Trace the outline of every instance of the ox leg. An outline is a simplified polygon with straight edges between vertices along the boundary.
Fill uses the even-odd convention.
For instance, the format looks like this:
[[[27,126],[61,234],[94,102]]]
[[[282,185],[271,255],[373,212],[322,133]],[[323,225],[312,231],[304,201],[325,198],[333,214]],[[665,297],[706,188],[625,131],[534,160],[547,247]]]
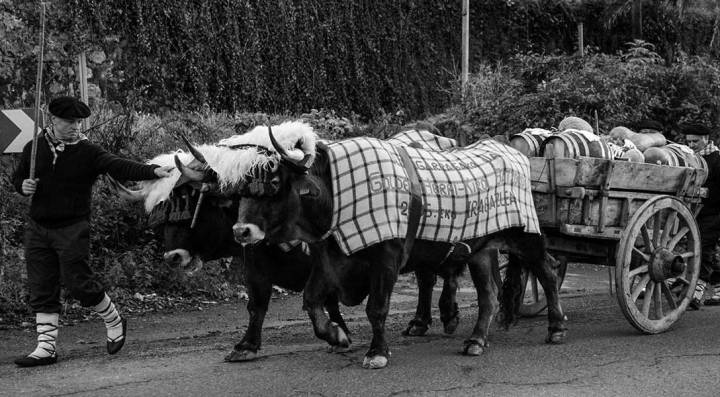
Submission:
[[[536,266],[534,266],[534,273],[542,287],[547,301],[548,313],[548,334],[546,338],[546,343],[558,344],[564,342],[567,333],[566,318],[560,305],[559,298],[557,276],[552,268],[552,264],[544,252],[536,256]]]
[[[331,324],[336,324],[345,332],[348,342],[348,347],[338,346],[330,346],[329,352],[341,353],[349,351],[349,344],[351,344],[351,340],[349,336],[350,332],[341,314],[339,307],[339,303],[338,299],[336,295],[330,295],[326,301],[325,306],[328,313]]]
[[[332,346],[336,348],[344,349],[349,348],[350,340],[345,331],[347,328],[339,312],[339,307],[335,308],[337,312],[333,313],[333,309],[328,309],[332,316],[342,321],[341,323],[337,323],[329,319],[324,310],[324,306],[331,298],[334,294],[328,292],[328,287],[326,282],[322,276],[322,271],[317,268],[323,264],[318,264],[313,267],[303,293],[303,308],[308,314],[312,324],[315,335],[320,339],[324,340]],[[322,256],[318,258],[321,261],[327,261],[327,256]]]
[[[369,349],[365,356],[363,363],[363,368],[376,369],[383,368],[387,365],[389,356],[389,350],[385,334],[385,324],[387,316],[389,312],[390,300],[393,288],[397,280],[399,267],[399,258],[395,258],[395,260],[384,263],[377,263],[372,270],[370,291],[366,308],[366,314],[371,324],[373,336]]]
[[[432,322],[431,310],[433,289],[436,283],[436,275],[431,271],[427,269],[421,269],[415,271],[416,278],[418,286],[418,302],[415,317],[409,323],[402,335],[409,336],[422,336],[426,334]]]
[[[272,293],[272,286],[270,282],[266,280],[259,280],[249,276],[248,285],[248,298],[247,308],[249,315],[249,322],[248,327],[241,341],[235,345],[233,351],[225,357],[225,361],[231,362],[248,361],[255,359],[261,346],[261,337],[262,327],[268,308]],[[248,272],[252,274],[256,272]]]
[[[470,274],[477,292],[478,308],[478,317],[474,328],[471,337],[464,342],[463,354],[474,356],[482,354],[485,348],[489,346],[488,339],[490,325],[498,307],[497,297],[497,287],[492,277],[492,259],[491,254],[495,254],[495,250],[483,250],[475,254],[468,262],[468,266]]]
[[[444,282],[443,287],[439,301],[440,317],[446,334],[453,334],[455,331],[459,323],[459,312],[456,298],[458,286],[457,279],[457,275],[451,270],[448,275],[443,277]]]

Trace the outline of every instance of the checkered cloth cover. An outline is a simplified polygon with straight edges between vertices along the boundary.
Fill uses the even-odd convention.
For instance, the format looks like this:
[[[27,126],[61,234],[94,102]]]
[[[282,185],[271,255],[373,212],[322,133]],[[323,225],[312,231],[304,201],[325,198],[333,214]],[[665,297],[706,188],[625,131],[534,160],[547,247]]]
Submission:
[[[455,139],[439,136],[424,130],[405,130],[398,133],[387,139],[388,142],[396,145],[407,146],[413,143],[419,144],[424,148],[428,150],[434,150],[441,151],[455,148],[458,146]]]
[[[442,152],[410,147],[402,140],[381,140],[365,137],[361,137],[328,144],[333,192],[333,235],[346,255],[386,240],[405,237],[408,224],[408,204],[410,200],[410,180],[399,153],[399,144],[405,148],[417,172],[423,193],[424,209],[417,238],[436,241],[454,242],[487,235],[510,227],[523,226],[527,232],[538,233],[540,229],[531,193],[529,160],[516,150],[493,140],[485,140],[466,147]]]

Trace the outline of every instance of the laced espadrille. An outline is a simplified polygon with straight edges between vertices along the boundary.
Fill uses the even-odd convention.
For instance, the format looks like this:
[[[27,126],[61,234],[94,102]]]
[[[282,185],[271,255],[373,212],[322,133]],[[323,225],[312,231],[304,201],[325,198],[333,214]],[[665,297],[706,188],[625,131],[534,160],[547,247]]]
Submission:
[[[30,367],[54,364],[57,362],[56,343],[58,332],[59,315],[55,313],[36,313],[36,327],[38,344],[35,350],[27,356],[14,360],[15,364],[21,367]]]
[[[107,330],[107,350],[109,354],[115,354],[121,350],[125,342],[127,326],[127,320],[121,317],[119,313],[107,294],[105,294],[101,302],[94,306],[93,308],[98,315],[104,320]]]
[[[121,350],[124,345],[126,339],[127,323],[127,319],[123,318],[121,321],[122,333],[119,337],[112,338],[108,336],[107,341],[107,352],[112,355],[117,353]]]

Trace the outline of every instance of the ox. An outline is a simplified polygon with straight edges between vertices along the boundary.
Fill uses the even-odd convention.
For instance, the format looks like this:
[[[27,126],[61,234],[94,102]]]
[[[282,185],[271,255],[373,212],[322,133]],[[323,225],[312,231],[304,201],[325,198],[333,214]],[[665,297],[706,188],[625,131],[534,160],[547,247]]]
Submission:
[[[412,244],[413,236],[384,240],[347,256],[334,238],[327,238],[332,229],[333,197],[329,156],[323,148],[308,147],[307,142],[298,141],[295,146],[279,145],[268,126],[267,131],[281,161],[271,172],[246,178],[245,183],[262,182],[272,187],[272,193],[259,197],[246,193],[239,204],[238,223],[232,228],[237,240],[243,244],[274,243],[299,239],[312,244],[313,269],[304,291],[304,307],[311,319],[316,336],[332,345],[346,346],[349,341],[344,331],[327,318],[321,306],[328,295],[337,296],[344,305],[359,305],[367,296],[366,313],[372,328],[373,338],[363,361],[364,368],[382,368],[387,365],[389,354],[385,333],[385,322],[394,285],[400,272],[416,271],[422,274],[457,274],[458,263],[446,263],[443,259],[449,248],[449,243],[418,239]],[[501,249],[509,253],[509,263],[501,296],[502,322],[506,327],[516,321],[522,292],[521,275],[523,267],[535,275],[545,291],[548,304],[548,343],[561,343],[566,335],[565,319],[559,304],[556,277],[545,257],[545,245],[541,235],[529,233],[518,227],[512,227],[486,236],[465,241],[472,253],[467,264],[478,295],[478,316],[471,337],[464,342],[463,354],[480,355],[488,344],[489,328],[497,308],[497,288],[492,276],[491,255]]]
[[[135,201],[144,200],[150,215],[150,224],[161,227],[166,251],[163,256],[167,264],[184,268],[203,266],[202,262],[231,256],[240,259],[248,293],[247,309],[249,314],[249,324],[242,338],[226,357],[227,362],[255,360],[262,341],[261,335],[263,322],[269,306],[273,285],[297,292],[302,291],[310,274],[312,263],[306,244],[258,244],[251,247],[245,247],[235,242],[232,227],[237,218],[238,198],[218,194],[213,174],[204,171],[207,167],[205,155],[185,141],[195,160],[186,166],[176,155],[161,155],[149,162],[168,166],[174,162],[180,172],[170,179],[171,184],[161,180],[141,182],[139,190],[131,190],[109,178],[111,182],[124,198]],[[416,316],[407,327],[406,335],[423,336],[432,322],[431,313],[432,290],[436,280],[434,274],[417,273],[420,290]],[[457,274],[446,274],[440,300],[441,319],[446,333],[452,333],[456,329],[459,318],[455,297]],[[340,313],[337,296],[329,295],[324,305],[332,322],[336,324],[348,335],[349,331]],[[465,255],[461,249],[454,249],[453,254],[448,256],[447,261],[464,262]],[[337,346],[332,351],[343,351],[347,348]],[[208,148],[200,147],[207,155]],[[184,155],[185,162],[190,157]]]
[[[272,285],[298,292],[302,290],[310,273],[311,263],[306,244],[274,246],[270,245],[260,245],[246,248],[235,242],[231,229],[237,217],[238,200],[217,194],[216,184],[206,178],[204,173],[196,168],[204,167],[200,161],[194,160],[187,166],[182,165],[177,156],[181,154],[185,159],[196,157],[206,161],[200,152],[196,150],[195,155],[179,153],[161,155],[148,162],[165,166],[179,162],[185,174],[177,170],[166,180],[144,181],[139,183],[139,189],[131,190],[111,178],[108,179],[123,198],[132,201],[145,201],[146,210],[150,213],[150,224],[161,229],[166,250],[163,255],[165,262],[173,266],[198,270],[202,265],[202,261],[230,257],[239,257],[248,293],[247,309],[249,314],[249,324],[242,338],[225,358],[228,362],[255,360],[261,345],[262,327],[272,294]],[[324,305],[331,319],[347,332],[349,332],[340,312],[337,298],[329,295]]]

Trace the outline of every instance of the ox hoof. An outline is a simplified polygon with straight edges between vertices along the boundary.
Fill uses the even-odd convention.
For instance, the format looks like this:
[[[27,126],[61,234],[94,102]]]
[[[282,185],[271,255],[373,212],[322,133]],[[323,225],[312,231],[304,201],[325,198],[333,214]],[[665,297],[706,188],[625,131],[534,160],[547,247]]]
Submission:
[[[456,316],[450,320],[444,323],[444,332],[447,334],[453,334],[456,330],[459,323],[459,317]]]
[[[234,350],[223,359],[227,362],[236,362],[251,361],[257,358],[257,352],[246,350]]]
[[[333,322],[332,321],[331,326],[335,331],[336,339],[337,343],[335,344],[339,347],[343,347],[348,348],[350,345],[350,340],[345,332],[337,323]]]
[[[371,369],[379,369],[383,368],[387,366],[388,361],[387,357],[381,356],[368,357],[366,356],[363,361],[362,368]]]
[[[427,325],[416,323],[411,323],[407,328],[402,334],[405,336],[424,336],[427,332],[429,328]]]
[[[337,354],[350,352],[351,350],[350,346],[336,346],[331,345],[327,346],[327,352],[330,353],[335,353]]]
[[[463,354],[470,356],[481,356],[484,352],[484,348],[488,346],[488,343],[482,344],[476,340],[468,340],[464,342]]]
[[[545,342],[549,344],[560,344],[564,343],[566,336],[567,331],[556,331],[552,332],[549,332]]]

